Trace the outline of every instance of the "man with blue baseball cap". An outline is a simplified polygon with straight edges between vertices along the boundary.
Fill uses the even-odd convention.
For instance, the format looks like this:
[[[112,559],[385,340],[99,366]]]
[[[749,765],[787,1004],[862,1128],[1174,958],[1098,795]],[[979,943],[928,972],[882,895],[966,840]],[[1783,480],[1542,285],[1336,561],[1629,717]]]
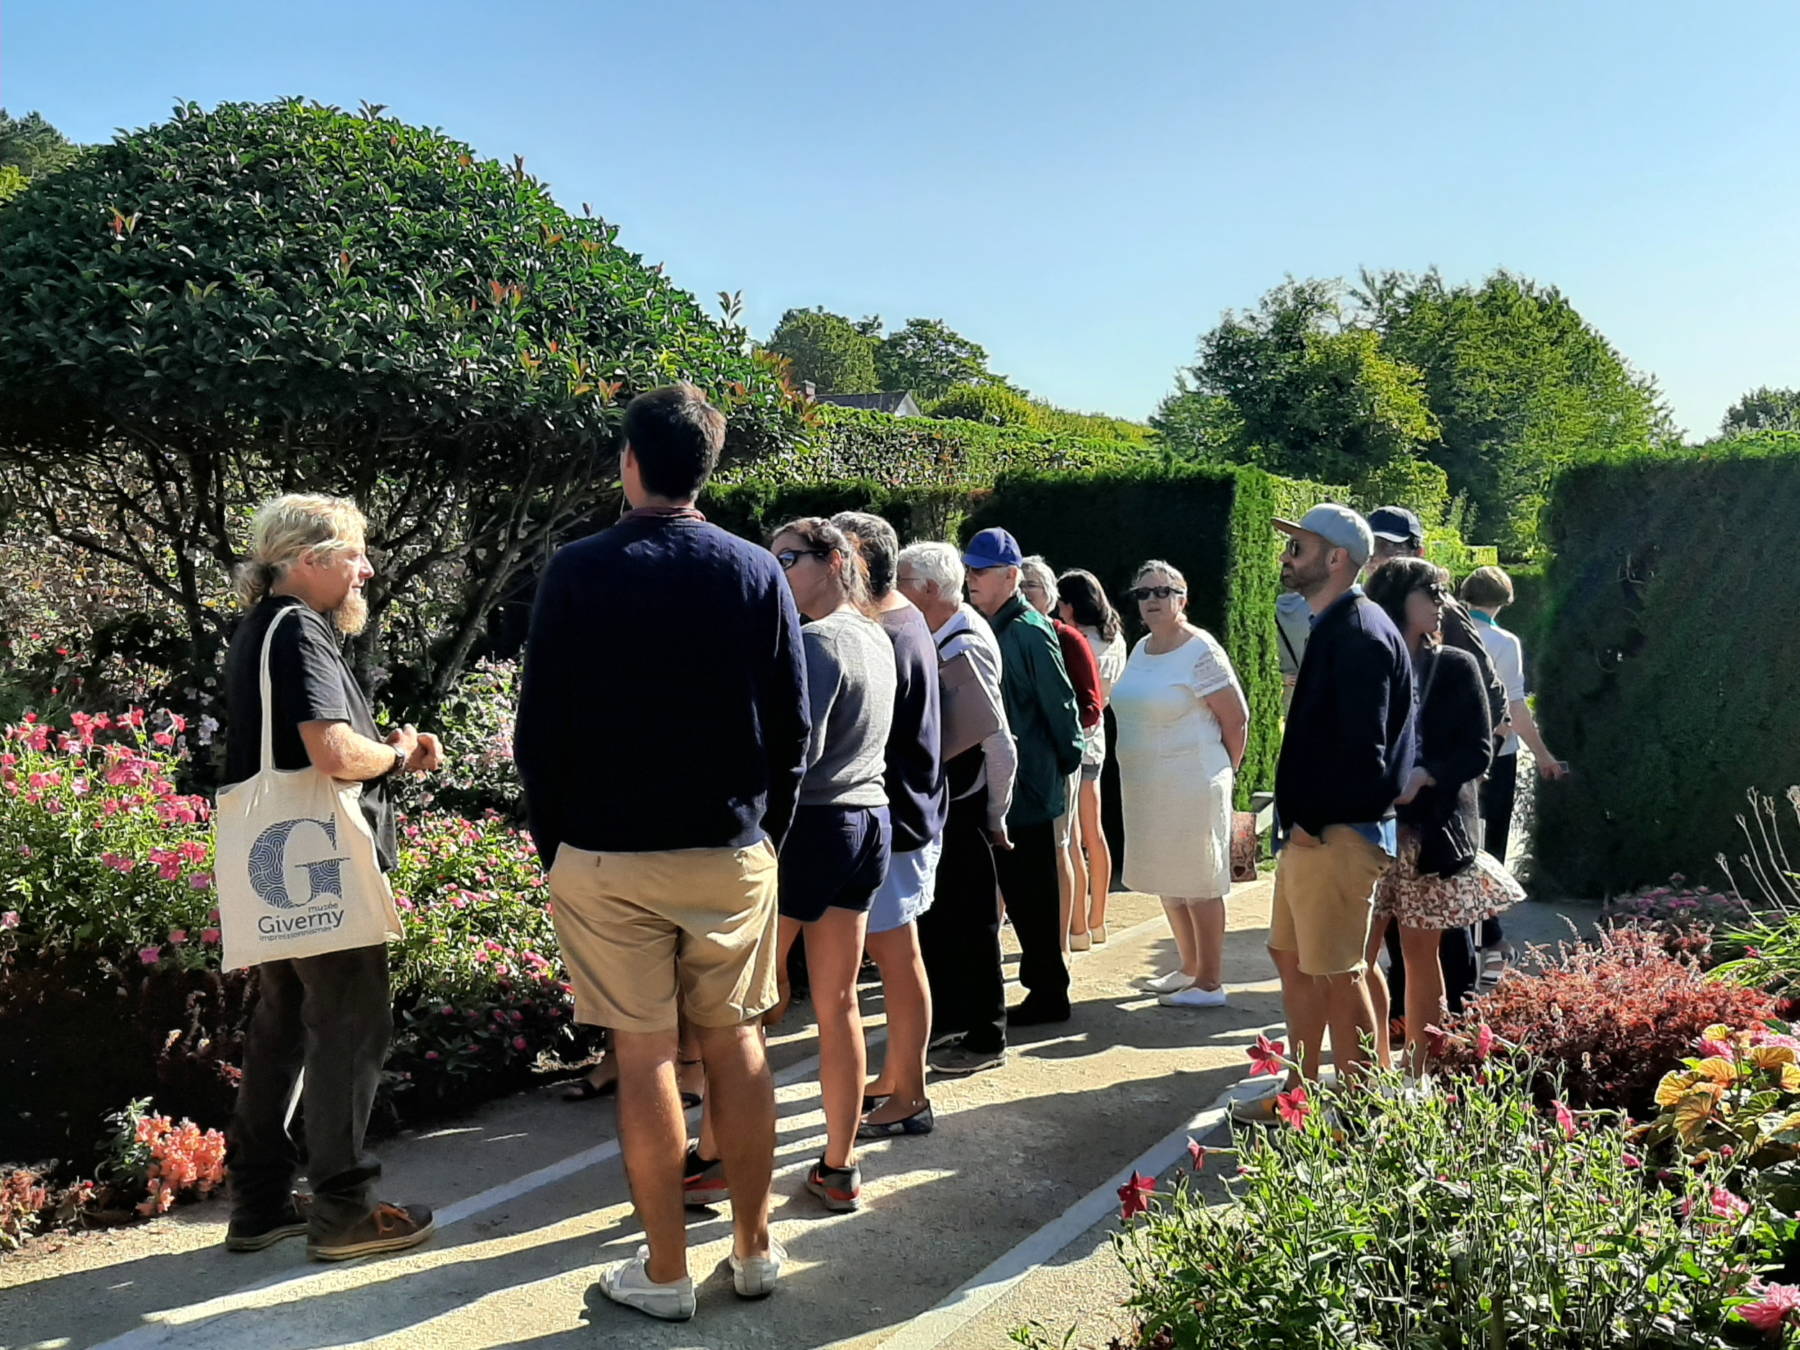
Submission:
[[[995,858],[1001,892],[1021,948],[1020,979],[1028,995],[1007,1014],[1012,1027],[1062,1022],[1070,1018],[1069,975],[1062,952],[1060,903],[1054,821],[1066,808],[1067,780],[1080,766],[1084,745],[1076,696],[1052,624],[1019,596],[1020,568],[1024,556],[1016,539],[1006,529],[990,528],[979,532],[967,543],[963,557],[971,602],[989,621],[1002,656],[1002,697],[1017,750],[1017,771],[1004,842],[998,840]]]

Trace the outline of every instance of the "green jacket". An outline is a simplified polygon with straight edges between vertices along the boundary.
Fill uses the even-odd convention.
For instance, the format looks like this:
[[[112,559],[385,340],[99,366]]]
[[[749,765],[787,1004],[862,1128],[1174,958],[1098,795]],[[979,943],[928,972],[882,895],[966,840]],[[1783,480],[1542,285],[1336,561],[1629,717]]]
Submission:
[[[1076,696],[1065,667],[1058,638],[1048,619],[1014,596],[989,620],[1002,657],[1002,696],[1017,751],[1017,771],[1008,827],[1025,827],[1049,823],[1064,813],[1067,803],[1067,779],[1081,764],[1084,745]]]

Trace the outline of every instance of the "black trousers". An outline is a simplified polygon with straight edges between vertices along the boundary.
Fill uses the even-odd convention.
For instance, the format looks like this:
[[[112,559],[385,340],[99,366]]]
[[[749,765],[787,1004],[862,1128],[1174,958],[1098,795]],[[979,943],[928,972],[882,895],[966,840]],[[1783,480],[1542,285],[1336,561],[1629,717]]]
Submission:
[[[1053,1009],[1068,1007],[1070,977],[1062,951],[1060,902],[1054,822],[1008,829],[1013,848],[994,853],[1000,888],[1021,949],[1020,979],[1033,1003]]]
[[[1479,973],[1479,966],[1472,927],[1467,926],[1445,930],[1441,933],[1439,959],[1443,970],[1448,1008],[1451,1013],[1460,1012],[1467,996],[1475,989]],[[1389,923],[1385,938],[1386,949],[1390,958],[1388,981],[1392,1017],[1404,1017],[1405,972],[1398,923]]]
[[[364,1140],[394,1022],[385,945],[373,945],[315,957],[270,962],[259,967],[259,995],[247,1035],[236,1110],[227,1130],[227,1152],[234,1216],[254,1221],[282,1210],[299,1166],[298,1150],[286,1127],[286,1108],[298,1074],[305,1068],[301,1102],[309,1179],[314,1195],[310,1224],[315,1235],[331,1236],[357,1223],[373,1210],[372,1188],[381,1171],[378,1160],[364,1148]]]
[[[932,1035],[963,1034],[967,1048],[987,1053],[1004,1049],[1006,1042],[1004,980],[994,857],[987,830],[987,794],[984,788],[949,805],[931,907],[917,920],[919,940],[933,1005]]]
[[[1518,754],[1495,756],[1488,778],[1483,783],[1481,793],[1481,812],[1484,823],[1484,850],[1501,862],[1506,862],[1515,805],[1517,786]],[[1480,940],[1483,947],[1497,946],[1502,938],[1502,927],[1498,917],[1483,921]]]

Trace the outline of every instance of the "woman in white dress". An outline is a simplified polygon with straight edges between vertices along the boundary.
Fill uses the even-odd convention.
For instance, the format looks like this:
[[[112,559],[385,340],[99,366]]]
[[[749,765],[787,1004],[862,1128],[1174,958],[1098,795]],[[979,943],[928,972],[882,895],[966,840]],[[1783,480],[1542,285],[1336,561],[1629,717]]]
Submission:
[[[1182,960],[1178,969],[1144,983],[1167,1006],[1203,1008],[1225,1005],[1221,968],[1225,923],[1224,900],[1229,891],[1234,776],[1245,750],[1248,707],[1226,652],[1211,635],[1186,620],[1186,580],[1172,564],[1155,559],[1139,568],[1130,596],[1149,632],[1137,645],[1112,691],[1125,832],[1124,882],[1130,889],[1160,896]]]
[[[1104,720],[1087,734],[1080,780],[1076,826],[1069,845],[1076,878],[1076,899],[1071,912],[1071,950],[1084,950],[1107,941],[1106,910],[1114,863],[1102,824],[1101,778],[1106,756],[1106,734]],[[1083,569],[1069,569],[1057,579],[1059,618],[1079,630],[1095,655],[1099,670],[1102,710],[1109,703],[1111,690],[1125,667],[1128,652],[1121,635],[1121,622],[1097,576]]]

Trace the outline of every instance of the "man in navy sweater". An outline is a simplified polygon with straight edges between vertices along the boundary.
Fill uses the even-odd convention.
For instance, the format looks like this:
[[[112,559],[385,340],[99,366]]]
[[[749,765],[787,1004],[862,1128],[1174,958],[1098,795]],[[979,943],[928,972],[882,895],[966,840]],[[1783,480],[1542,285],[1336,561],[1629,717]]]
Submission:
[[[1277,869],[1268,944],[1279,973],[1292,1048],[1306,1077],[1318,1076],[1327,1026],[1341,1082],[1353,1079],[1367,1062],[1363,1038],[1376,1030],[1365,962],[1375,887],[1396,852],[1394,805],[1414,760],[1412,667],[1404,641],[1382,609],[1366,599],[1354,581],[1372,552],[1371,530],[1362,517],[1345,506],[1316,505],[1300,522],[1275,522],[1291,538],[1280,563],[1283,585],[1305,597],[1314,619],[1291,701],[1277,769],[1276,811],[1285,838]],[[1267,1118],[1274,1104],[1266,1097],[1237,1111],[1240,1118]]]
[[[692,1317],[696,1298],[687,1272],[683,1179],[686,1133],[676,1081],[679,1014],[697,1031],[713,1106],[730,1125],[719,1137],[736,1229],[731,1264],[740,1296],[766,1295],[779,1273],[782,1253],[769,1234],[769,1194],[776,1132],[772,1082],[756,1022],[776,999],[776,851],[792,819],[811,731],[798,615],[774,557],[706,522],[693,505],[724,443],[725,419],[693,386],[677,385],[642,393],[627,407],[620,479],[631,510],[616,526],[559,550],[540,583],[526,655],[515,745],[533,835],[548,873],[558,940],[574,988],[578,1021],[611,1029],[619,1070],[619,1133],[628,1179],[647,1238],[646,1254],[602,1272],[601,1289],[612,1299],[669,1321]]]

